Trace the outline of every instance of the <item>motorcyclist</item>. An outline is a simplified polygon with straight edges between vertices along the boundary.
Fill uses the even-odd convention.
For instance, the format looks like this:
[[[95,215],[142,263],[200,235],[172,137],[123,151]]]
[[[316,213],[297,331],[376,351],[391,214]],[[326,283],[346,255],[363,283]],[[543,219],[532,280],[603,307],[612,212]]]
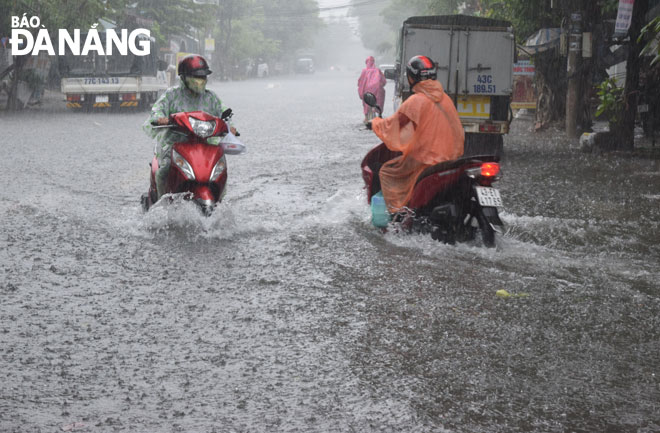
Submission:
[[[358,81],[358,92],[360,99],[363,99],[364,93],[369,92],[376,96],[377,104],[378,106],[383,107],[385,96],[385,91],[386,79],[382,72],[375,65],[375,60],[373,56],[369,56],[365,61],[366,66],[362,71]],[[363,102],[363,109],[365,117],[364,121],[366,122],[371,119],[368,116],[370,108],[367,104]]]
[[[167,178],[171,164],[171,150],[173,145],[177,140],[177,134],[169,129],[153,129],[152,122],[157,121],[158,125],[167,125],[170,120],[169,116],[177,112],[203,111],[219,118],[225,109],[221,101],[215,93],[206,89],[207,77],[212,73],[205,58],[199,55],[188,55],[179,62],[177,72],[180,78],[179,85],[168,89],[153,105],[150,116],[143,125],[144,130],[151,138],[158,138],[155,150],[159,165],[156,174],[156,186],[159,199],[165,192]],[[231,132],[236,135],[236,129],[230,125]]]
[[[456,159],[463,155],[464,131],[456,109],[450,97],[446,95],[440,82],[436,81],[437,69],[433,61],[425,56],[419,55],[411,58],[406,67],[406,74],[413,94],[404,102],[392,116],[382,119],[377,117],[367,124],[391,151],[402,152],[402,155],[385,162],[379,171],[379,175],[383,196],[389,212],[395,213],[403,210],[410,199],[417,179],[426,168],[444,161]]]

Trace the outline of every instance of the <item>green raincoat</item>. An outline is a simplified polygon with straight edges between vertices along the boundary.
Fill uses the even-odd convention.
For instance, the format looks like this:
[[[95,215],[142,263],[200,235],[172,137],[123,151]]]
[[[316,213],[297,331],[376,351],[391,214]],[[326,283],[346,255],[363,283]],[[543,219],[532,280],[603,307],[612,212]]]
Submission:
[[[171,163],[171,150],[174,143],[182,139],[181,134],[166,128],[156,129],[152,126],[151,122],[178,112],[203,111],[219,118],[225,109],[219,97],[213,92],[207,89],[201,96],[187,89],[183,83],[179,83],[179,85],[168,89],[153,105],[150,116],[143,125],[143,130],[152,138],[156,138],[157,142],[154,151],[158,160],[159,168],[157,176],[159,195],[166,179]]]

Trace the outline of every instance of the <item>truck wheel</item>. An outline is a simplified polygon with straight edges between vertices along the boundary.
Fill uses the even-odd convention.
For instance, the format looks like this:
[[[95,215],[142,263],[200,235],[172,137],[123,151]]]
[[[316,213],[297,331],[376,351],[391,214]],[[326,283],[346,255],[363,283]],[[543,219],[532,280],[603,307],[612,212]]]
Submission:
[[[138,105],[138,109],[141,111],[145,111],[150,109],[151,108],[153,104],[152,100],[153,98],[151,93],[142,93],[140,101]]]

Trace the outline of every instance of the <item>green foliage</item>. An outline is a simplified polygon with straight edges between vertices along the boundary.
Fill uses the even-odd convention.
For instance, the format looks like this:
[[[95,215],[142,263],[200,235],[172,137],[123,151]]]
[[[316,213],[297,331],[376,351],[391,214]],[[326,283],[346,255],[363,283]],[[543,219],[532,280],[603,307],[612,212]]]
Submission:
[[[650,65],[655,65],[660,59],[660,16],[658,16],[644,27],[643,28],[637,42],[642,43],[646,39],[648,41],[642,50],[641,55],[647,55],[653,53],[655,50],[655,56]]]
[[[541,28],[548,27],[560,27],[562,21],[563,15],[562,11],[558,8],[550,9],[548,1],[544,0],[485,0],[481,2],[486,16],[497,19],[501,19],[510,21],[520,42],[536,32]]]
[[[313,0],[224,0],[217,9],[217,25],[213,33],[216,38],[220,40],[222,58],[235,64],[242,60],[259,58],[273,60],[288,56],[293,57],[296,50],[311,46],[314,34],[321,25],[317,3]]]
[[[552,27],[560,27],[563,21],[573,11],[580,8],[580,0],[556,0],[554,8],[550,8],[550,0],[390,0],[388,5],[382,12],[385,22],[394,30],[398,29],[406,18],[417,15],[440,15],[460,13],[470,15],[476,15],[498,19],[506,20],[512,23],[515,33],[521,41],[533,34],[541,28]],[[600,10],[605,16],[611,17],[616,15],[619,0],[582,0],[583,5],[591,1],[590,7]]]
[[[363,46],[373,52],[384,54],[386,53],[393,54],[393,48],[397,35],[395,26],[389,25],[384,21],[383,12],[387,3],[366,4],[361,0],[353,0],[351,3],[357,5],[350,9],[350,16],[358,18],[359,33]],[[350,31],[350,29],[345,30]]]
[[[245,59],[272,58],[278,56],[281,44],[279,40],[271,39],[266,37],[261,29],[262,29],[264,22],[263,16],[252,16],[236,21],[233,26],[232,44],[230,48],[230,57],[233,61],[233,63],[237,63]]]
[[[192,0],[138,0],[129,4],[125,14],[119,20],[121,27],[132,27],[136,19],[152,21],[151,30],[156,30],[153,35],[159,43],[163,44],[167,42],[169,38],[175,35],[187,35],[200,38],[198,32],[210,26],[214,15],[214,10],[216,6],[196,3]]]
[[[615,78],[608,78],[597,86],[598,91],[597,92],[600,102],[597,108],[596,116],[604,115],[609,120],[610,124],[616,124],[621,121],[624,108],[624,103],[623,99],[624,89],[623,87],[618,87]]]
[[[390,0],[389,6],[386,7],[381,13],[385,22],[396,32],[401,26],[403,21],[407,18],[412,16],[428,14],[427,8],[428,4],[428,0]]]
[[[603,15],[606,15],[614,17],[616,16],[618,9],[618,5],[619,1],[617,0],[604,0],[602,1],[601,2],[601,8]]]

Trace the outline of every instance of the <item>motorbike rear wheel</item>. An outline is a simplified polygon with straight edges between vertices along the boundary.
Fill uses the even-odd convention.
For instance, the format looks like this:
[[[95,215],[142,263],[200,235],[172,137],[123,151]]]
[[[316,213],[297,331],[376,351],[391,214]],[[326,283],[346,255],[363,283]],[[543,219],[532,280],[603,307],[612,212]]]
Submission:
[[[482,209],[480,207],[477,211],[476,215],[480,230],[483,243],[485,247],[491,248],[495,247],[495,231],[493,227],[484,214]]]

